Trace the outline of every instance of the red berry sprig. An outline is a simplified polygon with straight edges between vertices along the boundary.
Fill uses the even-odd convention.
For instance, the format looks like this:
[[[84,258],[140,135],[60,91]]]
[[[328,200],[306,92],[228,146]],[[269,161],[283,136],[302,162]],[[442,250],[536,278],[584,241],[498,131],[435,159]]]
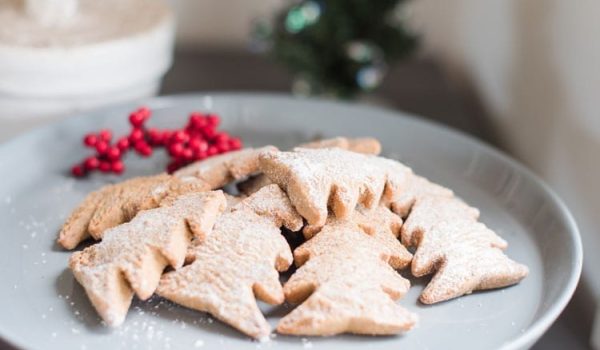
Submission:
[[[238,138],[230,136],[227,132],[217,130],[220,120],[218,115],[195,112],[190,114],[187,124],[182,129],[172,130],[166,129],[146,128],[145,124],[149,120],[152,113],[150,109],[142,107],[128,115],[131,128],[129,134],[118,139],[112,144],[113,136],[110,130],[104,129],[97,133],[90,133],[84,136],[83,141],[84,145],[95,150],[95,154],[72,167],[71,171],[73,176],[80,177],[97,170],[104,173],[122,174],[125,170],[123,158],[129,150],[133,150],[139,155],[145,157],[151,156],[156,148],[165,148],[171,159],[167,166],[167,171],[171,173],[183,166],[202,159],[242,148],[242,141]]]

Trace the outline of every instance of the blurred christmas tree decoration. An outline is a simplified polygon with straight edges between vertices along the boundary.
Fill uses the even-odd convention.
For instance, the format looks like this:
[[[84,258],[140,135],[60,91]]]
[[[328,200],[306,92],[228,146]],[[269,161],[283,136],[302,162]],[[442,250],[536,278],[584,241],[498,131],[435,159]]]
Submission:
[[[253,29],[252,43],[255,50],[268,52],[279,62],[288,68],[295,77],[293,88],[294,93],[308,95],[324,95],[345,98],[351,98],[362,92],[370,92],[379,86],[389,65],[412,52],[416,45],[416,37],[405,27],[403,7],[407,0],[302,0],[295,1],[274,16],[273,20],[258,20]]]

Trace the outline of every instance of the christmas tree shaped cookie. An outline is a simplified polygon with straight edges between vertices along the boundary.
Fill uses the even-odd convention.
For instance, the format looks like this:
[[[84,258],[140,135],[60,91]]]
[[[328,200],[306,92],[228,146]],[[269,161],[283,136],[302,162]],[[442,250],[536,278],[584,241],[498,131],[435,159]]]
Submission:
[[[456,197],[438,196],[422,196],[416,200],[401,231],[402,242],[407,246],[417,246],[411,267],[413,275],[420,276],[435,273],[432,279],[421,294],[420,299],[423,303],[430,304],[450,299],[479,290],[503,287],[517,283],[529,274],[527,267],[511,260],[501,251],[507,247],[507,243],[483,224],[478,222],[479,211],[467,205]]]
[[[281,304],[284,298],[278,272],[287,270],[292,261],[292,256],[289,246],[280,231],[280,227],[284,226],[292,230],[299,230],[302,225],[302,219],[293,208],[287,197],[277,185],[270,185],[241,201],[219,217],[211,233],[203,240],[199,240],[188,254],[188,265],[166,274],[162,277],[157,292],[161,296],[187,307],[208,313],[254,338],[261,338],[270,334],[270,327],[257,306],[256,298],[271,304]]]
[[[400,245],[387,238],[381,239],[383,235],[394,237],[398,227],[389,218],[379,218],[379,223],[387,222],[388,226],[382,226],[370,235],[363,231],[354,220],[331,218],[319,233],[295,250],[294,259],[299,268],[283,287],[287,301],[301,304],[278,323],[277,331],[284,334],[305,335],[332,335],[346,332],[350,333],[379,335],[400,333],[411,329],[416,321],[416,316],[394,302],[408,291],[410,283],[394,270],[390,262],[394,262],[398,266],[405,266],[410,260],[410,254]]]
[[[117,226],[105,232],[102,241],[72,255],[69,262],[69,266],[78,282],[83,286],[91,302],[104,321],[109,325],[114,326],[120,325],[124,320],[134,293],[141,299],[147,299],[152,295],[157,286],[164,269],[168,266],[175,268],[182,266],[193,235],[200,238],[205,237],[211,229],[220,212],[226,207],[225,198],[221,191],[183,195],[163,202],[161,207],[142,211],[130,222]]]
[[[80,205],[74,211],[64,224],[59,234],[58,243],[66,249],[73,249],[82,241],[91,236],[95,240],[101,239],[104,231],[115,226],[130,220],[141,210],[154,208],[158,206],[161,200],[167,196],[176,196],[188,193],[212,190],[220,188],[232,181],[246,177],[258,170],[258,154],[262,151],[276,150],[272,145],[257,149],[246,149],[217,156],[202,161],[196,162],[176,172],[174,176],[163,174],[152,176],[135,178],[112,185],[108,185],[88,195]]]
[[[335,138],[325,139],[301,144],[296,147],[302,148],[311,148],[315,149],[330,148],[339,148],[348,150],[354,152],[366,154],[372,154],[376,155],[380,153],[381,149],[381,145],[377,139],[371,138],[355,138],[337,137]],[[257,191],[263,187],[273,183],[268,177],[261,173],[246,180],[238,184],[238,190],[245,195],[249,195]]]
[[[361,154],[336,148],[330,149],[310,149],[298,148],[291,152],[265,152],[260,155],[260,168],[268,176],[270,180],[279,185],[286,191],[296,209],[306,219],[310,225],[319,227],[324,225],[328,215],[329,207],[338,218],[347,218],[354,210],[358,203],[368,208],[378,205],[382,197],[391,197],[404,188],[408,179],[412,174],[411,170],[398,162],[380,157]]]
[[[372,209],[367,209],[359,205],[350,218],[358,227],[385,246],[395,252],[390,257],[389,264],[396,269],[401,269],[409,265],[413,256],[400,242],[399,238],[403,222],[401,218],[390,210],[383,203]],[[322,229],[316,226],[307,225],[303,228],[303,232],[306,239],[310,239]]]
[[[175,196],[187,193],[207,191],[209,187],[202,181],[192,178],[181,178],[163,174],[154,176],[138,177],[112,185],[108,185],[88,195],[80,205],[72,213],[63,226],[59,234],[58,243],[66,249],[73,249],[82,241],[91,236],[96,240],[102,238],[103,232],[108,229],[130,220],[136,215],[138,211],[157,207],[166,196]]]

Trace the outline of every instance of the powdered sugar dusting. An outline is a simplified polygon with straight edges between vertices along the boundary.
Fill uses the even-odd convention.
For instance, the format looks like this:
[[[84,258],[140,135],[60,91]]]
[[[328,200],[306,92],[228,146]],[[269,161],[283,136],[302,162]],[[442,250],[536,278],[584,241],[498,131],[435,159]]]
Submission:
[[[311,341],[310,342],[307,338],[303,338],[301,339],[302,343],[304,349],[312,349],[313,347],[313,345]]]
[[[170,205],[141,212],[130,222],[116,227],[106,232],[102,241],[80,252],[74,253],[70,261],[70,266],[77,280],[83,285],[100,315],[109,325],[117,325],[123,322],[134,291],[141,297],[149,298],[154,291],[164,268],[168,265],[178,267],[182,265],[191,236],[187,227],[187,221],[199,223],[193,227],[207,226],[211,227],[219,212],[225,208],[225,199],[222,192],[207,192],[181,196]],[[119,277],[124,275],[125,279]]]
[[[363,231],[352,219],[344,219],[330,218],[321,231],[294,251],[295,261],[300,267],[284,286],[284,291],[291,301],[302,300],[307,285],[314,286],[314,292],[296,308],[281,319],[278,325],[278,331],[285,334],[300,335],[328,335],[348,332],[362,334],[397,334],[411,329],[416,322],[416,315],[394,302],[408,291],[410,283],[394,270],[390,264],[393,248]],[[393,235],[393,231],[386,234]]]
[[[381,199],[388,191],[390,195],[404,187],[409,175],[412,173],[411,169],[395,161],[375,156],[361,154],[336,148],[326,149],[309,149],[297,148],[292,152],[268,152],[261,155],[260,162],[261,170],[273,181],[285,189],[297,210],[311,225],[322,226],[328,215],[329,206],[337,217],[346,218],[358,204],[362,204],[370,208],[379,203]]]
[[[257,172],[259,166],[258,157],[261,152],[275,150],[274,146],[265,146],[257,149],[247,148],[211,157],[207,159],[195,162],[176,171],[174,175],[181,178],[186,177],[195,177],[207,183],[213,189],[220,188],[235,180],[239,180]]]
[[[211,234],[200,244],[194,246],[191,252],[194,260],[188,265],[164,275],[156,293],[170,300],[201,311],[208,311],[216,317],[253,337],[261,339],[269,335],[270,327],[257,307],[253,289],[260,287],[262,298],[272,303],[278,304],[284,302],[277,271],[287,269],[293,260],[289,246],[278,229],[281,224],[288,226],[301,221],[284,194],[275,184],[265,188],[244,200],[230,210],[219,217]],[[278,197],[272,191],[278,191]],[[268,208],[265,203],[270,203]]]
[[[508,258],[502,251],[507,246],[506,242],[483,224],[477,221],[479,214],[478,210],[467,205],[456,197],[425,195],[416,200],[402,229],[402,241],[407,245],[418,246],[411,266],[413,275],[422,276],[438,270],[421,295],[421,301],[428,304],[439,302],[470,293],[475,290],[497,288],[517,283],[528,274],[528,268]]]

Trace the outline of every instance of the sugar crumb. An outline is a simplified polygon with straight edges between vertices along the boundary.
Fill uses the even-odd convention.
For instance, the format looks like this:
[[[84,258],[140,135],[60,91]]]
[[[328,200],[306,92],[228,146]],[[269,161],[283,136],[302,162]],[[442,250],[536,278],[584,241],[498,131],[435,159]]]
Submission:
[[[258,339],[259,342],[262,343],[266,343],[271,341],[271,339],[269,335],[265,336],[264,336]]]
[[[311,342],[306,338],[302,338],[301,341],[303,345],[303,348],[307,349],[311,349],[313,346],[312,342]]]

